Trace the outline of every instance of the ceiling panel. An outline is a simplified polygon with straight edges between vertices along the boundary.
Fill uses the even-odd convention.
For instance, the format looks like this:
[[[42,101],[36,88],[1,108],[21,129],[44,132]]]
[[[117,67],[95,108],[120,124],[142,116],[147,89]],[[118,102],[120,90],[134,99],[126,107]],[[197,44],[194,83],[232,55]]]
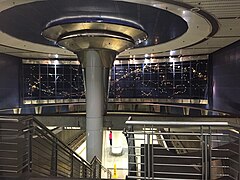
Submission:
[[[205,49],[210,48],[210,49],[214,48],[218,49],[222,47],[226,46],[240,39],[240,38],[230,37],[232,38],[225,38],[227,37],[221,38],[213,38],[215,37],[211,38],[203,42],[193,46],[191,46],[191,48],[200,49]]]
[[[219,22],[220,27],[218,32],[214,35],[217,36],[239,36],[240,38],[240,19],[220,19]],[[240,12],[240,9],[239,10]]]
[[[217,19],[219,26],[219,30],[215,35],[204,42],[185,48],[175,51],[175,55],[186,55],[205,54],[209,54],[238,40],[240,40],[240,0],[175,0],[192,6],[193,7],[197,7],[211,15]],[[56,54],[50,54],[43,50],[38,48],[38,50],[44,53],[36,52],[36,47],[31,53],[31,51],[12,48],[0,45],[0,52],[26,58],[28,57],[31,58],[35,57],[40,58],[54,58]],[[121,14],[121,9],[118,2],[114,2],[115,6],[114,8],[107,6],[105,7],[105,11],[110,14],[113,13],[117,14],[120,18],[126,14]],[[136,19],[141,20],[147,21],[145,16],[139,16],[142,9],[138,7],[136,12],[125,11],[131,14],[135,12]],[[58,55],[59,58],[76,58],[76,56],[70,52],[66,52],[59,51],[59,53],[62,52],[63,55]],[[50,6],[46,11],[50,9],[56,12],[48,12],[55,14],[58,10],[58,6],[55,6],[55,1],[49,1]],[[47,16],[43,18],[48,19],[47,15],[45,15],[49,13],[42,14],[39,9],[30,7],[34,14],[45,16]],[[91,2],[97,2],[95,1],[89,1],[89,7],[87,8],[92,8],[93,12],[100,11],[99,6],[97,7],[93,3],[91,6]],[[160,52],[155,55],[166,56],[170,55],[170,52]],[[0,9],[7,3],[11,1],[0,0]],[[75,11],[79,11],[78,7],[74,8],[73,6],[70,13],[74,13]],[[17,46],[21,48],[24,44],[24,41],[21,41],[21,45],[15,44]],[[24,17],[21,13],[17,12],[18,16],[22,16],[22,20],[24,21]],[[151,19],[151,21],[158,21],[159,16],[156,16],[155,19]],[[1,39],[3,43],[2,44],[6,43],[6,39]],[[152,27],[148,27],[154,31],[154,22]],[[36,31],[30,27],[29,32]],[[18,3],[24,0],[19,0]],[[3,23],[1,27],[5,26]],[[163,29],[156,29],[159,31]],[[127,9],[128,5],[124,8]],[[203,26],[200,23],[199,26]],[[11,45],[9,43],[5,45]],[[149,0],[150,5],[151,0]],[[149,50],[149,54],[151,53]],[[171,0],[168,1],[171,2]],[[144,54],[141,55],[144,56]]]
[[[240,16],[240,1],[238,0],[182,0],[182,2],[186,3],[195,7],[199,7],[200,9],[204,10],[218,18],[239,18]]]

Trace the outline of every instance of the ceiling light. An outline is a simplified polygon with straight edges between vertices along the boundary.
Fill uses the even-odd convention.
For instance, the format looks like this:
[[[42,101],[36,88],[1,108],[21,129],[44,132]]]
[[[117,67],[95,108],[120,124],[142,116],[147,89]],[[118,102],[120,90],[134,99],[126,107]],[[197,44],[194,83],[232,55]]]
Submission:
[[[58,60],[54,60],[54,65],[60,64],[59,63],[59,61]]]

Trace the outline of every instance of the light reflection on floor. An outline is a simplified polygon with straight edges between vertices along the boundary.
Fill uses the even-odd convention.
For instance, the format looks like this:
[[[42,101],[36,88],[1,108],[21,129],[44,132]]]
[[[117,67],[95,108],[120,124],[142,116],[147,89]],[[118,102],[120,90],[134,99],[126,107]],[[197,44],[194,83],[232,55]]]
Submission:
[[[113,168],[114,168],[114,164],[116,164],[117,170],[116,172],[118,180],[119,179],[125,179],[126,176],[128,172],[128,148],[125,136],[122,133],[122,131],[112,131],[113,135],[112,134],[113,139],[113,143],[112,147],[117,149],[122,148],[122,154],[120,155],[115,155],[111,153],[111,148],[109,140],[109,132],[111,131],[105,130],[103,132],[103,143],[102,156],[102,160],[103,166],[111,170],[113,176],[114,173]],[[86,159],[86,143],[83,143],[83,145],[79,147],[76,151],[76,153],[80,155],[82,158]],[[102,173],[103,177],[102,178],[106,177],[106,173]]]

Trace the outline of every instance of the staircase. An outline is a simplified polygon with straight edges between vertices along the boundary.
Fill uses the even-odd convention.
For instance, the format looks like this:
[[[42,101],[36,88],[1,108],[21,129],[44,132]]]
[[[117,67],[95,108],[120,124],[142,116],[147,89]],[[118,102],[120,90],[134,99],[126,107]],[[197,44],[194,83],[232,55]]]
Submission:
[[[87,162],[79,156],[71,149],[60,140],[56,136],[34,117],[26,117],[22,119],[18,119],[2,117],[0,119],[0,179],[15,179],[19,180],[24,179],[45,179],[51,177],[50,179],[80,179],[78,178],[84,179],[101,178],[101,173],[105,171],[110,179],[112,174],[100,164],[102,163],[95,156],[91,163]]]
[[[134,131],[127,133],[133,137],[128,140],[136,143],[130,147],[135,149],[135,153],[129,153],[128,156],[132,158],[134,157],[138,160],[134,162],[129,162],[136,168],[129,169],[129,174],[128,178],[135,179],[141,178],[146,179],[175,180],[219,180],[223,179],[240,180],[240,126],[236,124],[232,124],[227,122],[202,122],[168,121],[126,121],[127,127],[131,126]]]

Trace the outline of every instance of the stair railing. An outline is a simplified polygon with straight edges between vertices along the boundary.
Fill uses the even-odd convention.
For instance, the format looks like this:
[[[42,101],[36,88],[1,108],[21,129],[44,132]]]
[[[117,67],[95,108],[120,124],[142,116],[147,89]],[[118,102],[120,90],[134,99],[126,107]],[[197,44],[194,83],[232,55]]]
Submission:
[[[111,171],[103,166],[101,161],[95,156],[94,156],[91,162],[91,166],[93,171],[93,178],[96,179],[101,179],[102,177],[102,172],[106,173],[107,176],[106,177],[107,179],[111,179],[112,176]]]
[[[130,120],[125,122],[127,126],[135,131],[127,131],[128,139],[128,150],[135,149],[135,151],[129,151],[128,155],[129,163],[129,167],[128,178],[133,179],[199,179],[205,180],[222,179],[231,179],[235,180],[240,178],[240,126],[236,124],[232,124],[228,122],[203,122],[171,121],[136,121]],[[135,157],[136,161],[129,161]],[[174,135],[174,139],[170,138]]]
[[[26,138],[28,146],[28,172],[34,175],[49,176],[65,177],[84,178],[91,178],[92,173],[91,165],[77,154],[60,140],[56,137],[54,133],[53,133],[34,117],[29,117],[20,120],[20,123],[24,123],[25,127],[22,131],[22,135]]]
[[[42,176],[49,177],[62,177],[85,178],[92,178],[93,172],[91,164],[86,161],[73,151],[60,140],[48,129],[40,122],[32,116],[27,118],[19,119],[14,119],[0,118],[0,165],[0,177],[16,177],[17,179],[21,176],[30,176],[37,177]]]

